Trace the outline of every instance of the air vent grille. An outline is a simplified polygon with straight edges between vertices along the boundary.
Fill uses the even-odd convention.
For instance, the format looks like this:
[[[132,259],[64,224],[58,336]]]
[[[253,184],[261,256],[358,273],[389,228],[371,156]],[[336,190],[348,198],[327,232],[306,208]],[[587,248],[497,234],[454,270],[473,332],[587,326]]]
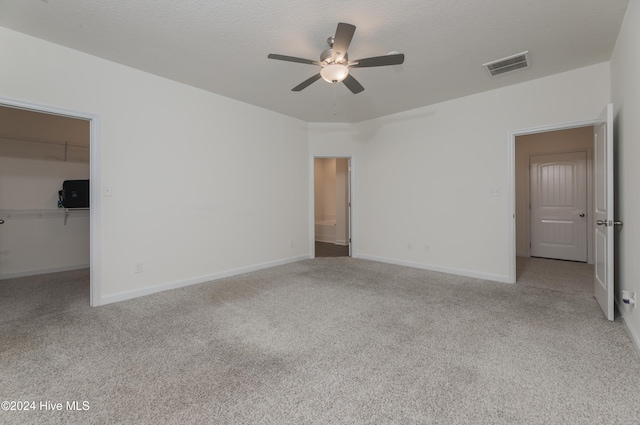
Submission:
[[[500,75],[530,66],[530,60],[528,51],[526,51],[521,53],[487,63],[482,65],[488,70],[489,74],[493,77]]]

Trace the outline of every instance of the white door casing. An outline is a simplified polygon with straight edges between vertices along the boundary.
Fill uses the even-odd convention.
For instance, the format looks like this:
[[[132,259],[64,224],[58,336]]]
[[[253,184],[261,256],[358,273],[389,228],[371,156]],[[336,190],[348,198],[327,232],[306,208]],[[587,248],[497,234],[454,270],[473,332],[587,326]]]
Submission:
[[[594,258],[595,262],[594,283],[594,295],[600,305],[608,320],[614,320],[614,206],[613,199],[614,189],[613,166],[613,105],[609,103],[599,118],[599,122],[594,127],[594,136],[595,202],[594,221],[595,225],[594,236]]]
[[[568,153],[531,156],[530,160],[531,256],[567,260],[586,262],[588,258],[587,243],[587,151]]]
[[[348,228],[347,231],[348,245],[349,251],[348,253],[349,257],[352,257],[352,226],[351,224],[352,218],[351,201],[352,203],[351,194],[352,185],[351,178],[351,158],[348,158],[347,186],[347,224]]]

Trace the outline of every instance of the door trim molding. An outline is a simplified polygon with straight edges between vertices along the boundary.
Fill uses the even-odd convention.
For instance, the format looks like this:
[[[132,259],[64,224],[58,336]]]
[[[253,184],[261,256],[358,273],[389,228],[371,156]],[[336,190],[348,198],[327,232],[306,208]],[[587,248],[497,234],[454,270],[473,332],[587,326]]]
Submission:
[[[100,228],[100,196],[101,192],[100,171],[100,117],[95,114],[75,111],[53,106],[0,97],[0,106],[2,106],[67,117],[86,120],[90,122],[90,247],[90,306],[100,306],[101,283]]]
[[[599,119],[595,118],[591,120],[570,122],[513,130],[508,131],[507,149],[508,161],[508,195],[509,213],[507,221],[508,227],[507,235],[508,239],[509,270],[508,279],[508,283],[516,283],[516,222],[515,218],[516,210],[516,199],[515,192],[516,188],[515,181],[515,149],[516,137],[533,134],[591,126],[596,125]]]

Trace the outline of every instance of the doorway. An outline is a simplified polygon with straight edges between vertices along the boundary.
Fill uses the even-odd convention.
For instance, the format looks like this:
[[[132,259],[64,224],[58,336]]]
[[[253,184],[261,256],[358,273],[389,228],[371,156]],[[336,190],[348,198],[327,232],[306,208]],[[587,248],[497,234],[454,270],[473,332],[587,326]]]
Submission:
[[[593,264],[593,243],[592,218],[590,213],[593,209],[593,125],[584,125],[579,127],[561,128],[514,136],[514,159],[515,236],[516,242],[515,256],[528,258],[535,257],[581,261]],[[540,187],[543,181],[554,185],[547,190]],[[571,199],[559,199],[566,198],[567,184],[572,193]],[[577,250],[583,254],[574,254]],[[578,247],[571,251],[574,246]]]
[[[65,137],[43,137],[33,132],[36,126],[26,125],[11,127],[6,120],[1,136],[4,142],[2,158],[7,168],[18,167],[21,171],[5,177],[0,187],[9,203],[1,204],[4,223],[0,231],[4,233],[3,243],[11,243],[8,249],[3,249],[3,266],[7,271],[5,277],[38,275],[49,272],[72,270],[80,266],[89,267],[89,304],[95,306],[100,304],[97,252],[99,247],[99,197],[94,195],[99,194],[98,151],[98,116],[65,110],[57,108],[0,98],[0,107],[11,116],[35,117],[45,130],[53,132],[57,125],[61,125],[64,134],[64,123],[78,122],[83,130],[86,141],[83,146]],[[40,235],[52,239],[43,242],[44,253],[57,254],[49,264],[19,264],[19,249],[24,239],[11,239],[12,229],[20,226],[37,229],[49,226],[51,231],[40,231]],[[69,210],[57,207],[58,194],[66,175],[68,180],[88,178],[90,182],[90,205],[88,210]],[[78,249],[64,260],[58,258],[65,250],[64,242]],[[38,194],[29,185],[30,179],[43,183],[42,192]],[[79,237],[71,227],[84,226],[83,235]],[[70,236],[64,240],[56,239],[56,231]],[[33,170],[36,178],[31,178],[26,174],[27,168]],[[84,240],[79,249],[75,243]],[[81,253],[82,263],[78,264]]]
[[[584,265],[593,269],[593,292],[608,320],[614,320],[614,277],[613,273],[614,263],[613,245],[614,241],[613,226],[623,224],[615,220],[614,212],[613,145],[613,104],[607,104],[600,116],[592,120],[509,132],[508,156],[509,160],[509,192],[511,204],[511,216],[509,222],[509,283],[516,283],[518,274],[517,259],[523,247],[518,244],[517,221],[523,222],[523,213],[518,214],[518,194],[522,191],[517,189],[519,179],[515,177],[524,170],[516,164],[522,161],[521,155],[516,155],[518,144],[515,139],[522,136],[531,136],[559,131],[584,128],[589,134],[591,156],[588,160],[589,164],[587,169],[590,174],[588,178],[588,205],[587,220],[589,229],[588,234],[589,263]],[[529,175],[529,169],[524,169],[525,175]],[[528,211],[528,205],[524,205],[524,211]],[[596,233],[599,241],[595,244]]]
[[[543,157],[549,155],[573,154],[583,151],[586,155],[586,210],[585,214],[587,258],[585,267],[592,268],[593,260],[593,219],[592,214],[593,208],[593,160],[594,120],[525,130],[518,132],[511,132],[509,136],[509,146],[511,163],[510,170],[510,192],[512,197],[513,219],[510,230],[511,257],[510,262],[510,282],[515,283],[522,274],[524,265],[531,264],[536,255],[532,255],[532,231],[531,172],[530,165],[536,161],[536,157]],[[566,266],[567,261],[555,260],[557,266],[561,268]],[[573,214],[579,217],[582,212],[574,209]]]
[[[313,236],[315,257],[341,257],[351,256],[351,194],[350,173],[351,167],[350,158],[340,157],[315,157],[313,162],[314,174],[314,205]]]

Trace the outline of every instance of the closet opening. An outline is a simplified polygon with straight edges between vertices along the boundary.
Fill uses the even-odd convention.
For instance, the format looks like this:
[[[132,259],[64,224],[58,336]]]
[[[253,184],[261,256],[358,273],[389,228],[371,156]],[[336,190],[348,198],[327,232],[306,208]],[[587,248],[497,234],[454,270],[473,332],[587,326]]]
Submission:
[[[92,247],[97,246],[95,231],[97,227],[93,188],[96,184],[91,177],[98,174],[93,165],[97,159],[93,157],[96,141],[97,117],[90,115],[0,98],[0,284],[6,289],[14,288],[27,297],[46,295],[53,303],[65,301],[52,299],[56,293],[52,285],[64,282],[65,288],[72,287],[85,292],[89,305],[99,305],[99,291],[94,276]],[[76,189],[66,192],[77,197],[72,200],[61,200],[64,187]],[[25,291],[31,286],[35,292],[31,296]],[[71,280],[78,282],[73,285],[66,285]]]

